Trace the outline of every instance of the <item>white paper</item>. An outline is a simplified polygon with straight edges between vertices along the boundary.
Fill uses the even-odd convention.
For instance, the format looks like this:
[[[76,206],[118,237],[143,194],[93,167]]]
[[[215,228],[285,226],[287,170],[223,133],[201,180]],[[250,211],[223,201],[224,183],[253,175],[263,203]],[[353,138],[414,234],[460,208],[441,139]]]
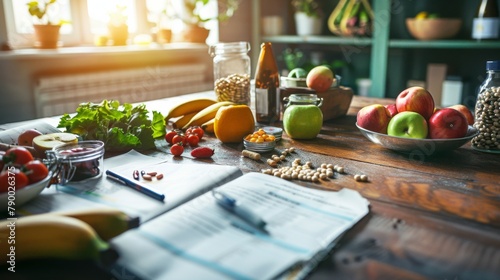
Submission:
[[[259,215],[267,222],[268,235],[259,231],[217,205],[211,193],[207,193],[117,238],[112,242],[120,251],[120,257],[117,269],[121,268],[139,276],[150,279],[195,279],[201,275],[203,279],[267,279],[276,277],[285,272],[295,264],[308,261],[331,244],[341,235],[368,213],[368,202],[355,191],[347,189],[334,192],[305,188],[275,177],[258,173],[249,173],[230,182],[219,188]]]
[[[162,180],[152,182],[156,188],[165,194],[166,198],[164,202],[153,199],[138,191],[106,178],[104,173],[101,178],[81,183],[70,183],[65,186],[56,185],[44,190],[38,197],[21,208],[21,214],[31,214],[57,211],[82,209],[94,207],[112,207],[120,209],[132,216],[139,216],[141,221],[146,221],[161,213],[165,212],[193,198],[242,174],[236,167],[204,164],[177,164],[169,163],[164,160],[144,155],[132,150],[124,154],[104,160],[103,171],[109,169],[128,177],[132,180],[132,173],[135,169],[161,172],[165,175]]]

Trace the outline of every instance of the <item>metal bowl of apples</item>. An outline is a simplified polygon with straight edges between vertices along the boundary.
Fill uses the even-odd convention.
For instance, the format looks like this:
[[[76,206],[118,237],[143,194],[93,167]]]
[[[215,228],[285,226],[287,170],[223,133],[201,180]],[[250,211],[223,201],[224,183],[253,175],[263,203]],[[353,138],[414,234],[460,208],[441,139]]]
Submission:
[[[470,125],[465,136],[460,138],[442,139],[423,139],[399,137],[381,133],[374,132],[361,127],[356,122],[356,125],[362,134],[371,141],[384,147],[395,151],[413,154],[431,155],[437,153],[454,150],[462,146],[468,142],[480,132],[477,129]]]

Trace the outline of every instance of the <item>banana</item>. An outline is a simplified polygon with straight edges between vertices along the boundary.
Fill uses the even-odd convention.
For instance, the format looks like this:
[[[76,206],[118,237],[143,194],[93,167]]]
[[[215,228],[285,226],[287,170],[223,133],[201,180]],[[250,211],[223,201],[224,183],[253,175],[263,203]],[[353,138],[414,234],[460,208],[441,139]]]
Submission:
[[[200,111],[194,116],[191,119],[183,128],[184,129],[188,128],[190,126],[200,126],[209,120],[214,118],[219,108],[223,106],[233,105],[236,103],[229,101],[220,101],[218,102],[213,104],[207,107]]]
[[[170,110],[165,117],[165,121],[167,121],[171,118],[178,117],[185,115],[189,113],[196,112],[201,110],[217,102],[217,101],[212,99],[206,98],[195,98],[197,99],[192,99],[178,104],[172,108]]]
[[[180,129],[186,125],[192,118],[195,115],[200,111],[194,111],[196,112],[189,113],[180,117],[176,120],[174,121],[172,125],[174,129]]]
[[[205,132],[210,133],[214,133],[214,124],[215,118],[212,118],[212,119],[208,121],[201,125],[201,127]]]
[[[69,211],[53,212],[41,215],[57,215],[70,217],[78,219],[90,225],[102,239],[107,241],[132,228],[139,227],[139,219],[130,217],[124,212],[120,210],[111,208],[103,208],[96,208],[90,209]]]
[[[71,217],[55,215],[35,215],[18,218],[13,220],[4,220],[0,221],[0,262],[4,263],[12,261],[42,258],[51,258],[77,260],[93,260],[107,265],[115,261],[118,256],[108,243],[100,238],[90,225],[80,220]]]

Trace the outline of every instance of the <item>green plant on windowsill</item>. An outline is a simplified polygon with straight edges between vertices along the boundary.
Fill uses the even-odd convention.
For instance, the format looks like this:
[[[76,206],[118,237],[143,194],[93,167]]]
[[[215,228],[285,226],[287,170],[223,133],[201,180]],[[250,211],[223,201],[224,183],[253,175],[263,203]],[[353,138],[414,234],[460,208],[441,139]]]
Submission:
[[[291,3],[295,10],[295,12],[302,12],[306,14],[307,16],[311,17],[315,17],[317,18],[321,16],[321,11],[320,6],[316,0],[292,0]]]
[[[27,3],[28,10],[29,14],[35,18],[33,26],[34,28],[35,46],[39,48],[57,48],[59,40],[59,32],[61,25],[69,22],[62,20],[54,21],[49,18],[55,14],[50,14],[52,10],[53,6],[57,4],[57,0],[48,0],[46,1],[31,1]]]
[[[239,2],[241,0],[217,0],[219,1],[211,0],[171,0],[172,18],[181,20],[186,26],[186,30],[197,33],[202,37],[198,38],[194,38],[197,35],[185,34],[183,40],[193,42],[204,42],[208,35],[209,31],[205,26],[208,21],[217,20],[220,22],[226,21],[232,17],[234,13],[238,8]],[[217,2],[218,12],[215,16],[205,16],[203,13],[209,5]]]
[[[179,17],[183,22],[189,25],[197,25],[203,27],[206,22],[213,20],[217,20],[221,22],[225,21],[232,17],[235,11],[237,10],[239,2],[238,0],[217,0],[218,10],[218,15],[209,17],[202,16],[203,9],[207,7],[213,0],[185,0],[184,3],[186,13]]]
[[[57,25],[61,25],[69,22],[65,20],[60,20],[54,21],[50,19],[50,12],[52,7],[57,4],[57,0],[50,0],[46,1],[31,1],[27,3],[28,10],[29,14],[37,19],[34,24]]]
[[[127,22],[128,18],[126,11],[127,7],[123,5],[116,5],[114,9],[109,12],[109,16],[108,29],[110,38],[114,46],[121,46],[126,45],[129,36],[128,31],[128,26]]]

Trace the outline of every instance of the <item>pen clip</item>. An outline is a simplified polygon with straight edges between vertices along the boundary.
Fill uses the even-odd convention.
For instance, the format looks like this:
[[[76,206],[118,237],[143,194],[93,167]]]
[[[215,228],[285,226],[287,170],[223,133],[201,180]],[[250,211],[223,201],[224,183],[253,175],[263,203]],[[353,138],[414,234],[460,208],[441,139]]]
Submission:
[[[230,197],[220,192],[214,190],[213,189],[212,194],[217,200],[218,201],[228,207],[232,208],[236,206],[236,199]]]

